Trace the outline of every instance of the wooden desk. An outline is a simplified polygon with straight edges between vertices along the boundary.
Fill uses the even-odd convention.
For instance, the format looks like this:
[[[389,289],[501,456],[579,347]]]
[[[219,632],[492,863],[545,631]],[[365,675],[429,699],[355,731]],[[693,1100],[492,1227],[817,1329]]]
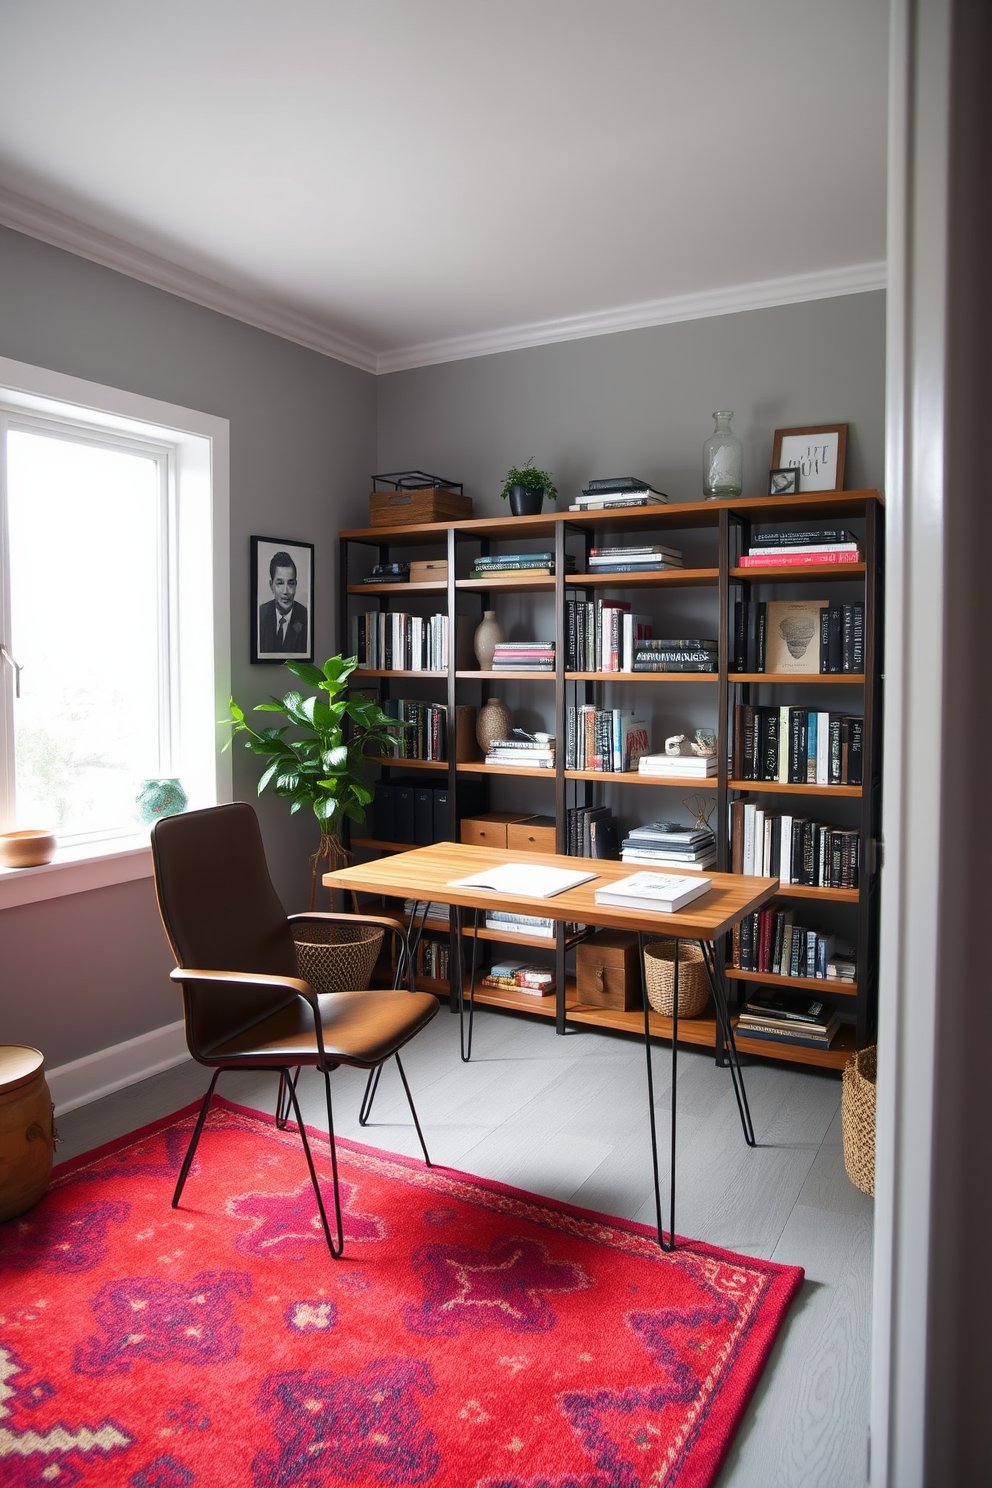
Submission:
[[[565,923],[624,929],[638,933],[644,1009],[644,1039],[659,1245],[668,1250],[675,1244],[675,1174],[678,1008],[677,948],[672,1029],[671,1159],[669,1245],[664,1240],[656,1137],[649,1006],[643,980],[644,935],[699,942],[704,953],[720,1032],[725,1043],[746,1142],[754,1146],[753,1129],[728,1010],[724,977],[713,950],[713,942],[770,900],[778,889],[778,880],[707,872],[713,888],[675,915],[595,904],[594,892],[639,870],[628,864],[542,853],[525,854],[446,841],[323,875],[325,886],[426,902],[437,901],[456,906],[457,944],[461,945],[461,910],[470,908],[477,916],[496,904],[505,911],[553,919],[559,923],[556,944],[558,1017],[559,1032],[565,1028],[564,980]],[[549,899],[499,894],[453,886],[452,882],[492,867],[521,861],[595,873],[596,877]],[[464,1036],[464,991],[460,965],[456,965],[457,1009],[463,1018],[462,1058],[470,1058],[477,937],[473,941],[467,1053]]]

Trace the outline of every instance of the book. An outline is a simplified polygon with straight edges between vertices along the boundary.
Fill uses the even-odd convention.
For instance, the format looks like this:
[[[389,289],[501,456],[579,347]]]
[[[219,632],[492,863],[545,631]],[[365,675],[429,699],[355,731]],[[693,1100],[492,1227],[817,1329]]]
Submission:
[[[517,897],[542,898],[553,897],[595,877],[593,873],[522,863],[499,865],[459,880],[449,881],[448,886],[510,894]]]
[[[748,994],[745,1013],[759,1015],[767,1020],[771,1018],[781,1022],[793,1021],[825,1028],[836,1014],[832,1005],[815,996],[765,985]]]
[[[683,777],[696,776],[702,777],[715,776],[717,772],[717,760],[715,756],[689,756],[643,755],[638,762],[638,770],[640,774],[661,776],[670,775]]]
[[[857,543],[853,541],[849,543],[825,543],[794,545],[785,549],[774,546],[753,544],[749,547],[747,556],[757,556],[773,554],[780,555],[784,553],[789,555],[830,552],[850,554],[850,561],[858,561],[860,557],[860,549]]]
[[[614,563],[602,563],[598,565],[590,564],[589,572],[599,574],[626,573],[639,573],[658,572],[682,568],[681,560],[665,559],[649,562],[641,562],[629,561]]]
[[[640,558],[649,559],[656,557],[667,557],[681,560],[683,555],[682,550],[668,547],[664,545],[656,544],[647,546],[594,547],[590,549],[590,563],[595,559],[608,562],[617,561],[635,561]]]
[[[569,506],[569,510],[579,511],[631,507],[640,507],[667,503],[667,495],[660,493],[650,493],[634,495],[615,495],[605,494],[597,499],[596,496],[584,497]]]
[[[652,492],[649,483],[640,478],[627,476],[611,478],[595,478],[588,480],[583,488],[583,494],[593,494],[599,492],[622,492],[637,493]]]
[[[772,673],[811,674],[820,672],[821,611],[828,606],[828,600],[769,601],[766,606],[766,638],[763,670]]]
[[[640,909],[672,914],[707,893],[713,885],[710,878],[641,872],[594,891],[595,904]]]
[[[803,554],[785,550],[774,554],[743,554],[738,561],[738,566],[744,568],[779,567],[797,567],[824,564],[850,563],[860,561],[858,557],[842,551],[828,551]]]

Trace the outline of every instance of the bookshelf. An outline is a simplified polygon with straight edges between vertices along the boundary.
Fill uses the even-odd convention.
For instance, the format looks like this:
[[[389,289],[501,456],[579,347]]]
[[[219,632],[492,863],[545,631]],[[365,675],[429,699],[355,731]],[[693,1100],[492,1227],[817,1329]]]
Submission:
[[[827,822],[858,831],[860,858],[859,889],[782,885],[779,906],[826,919],[857,946],[856,981],[851,983],[750,973],[731,966],[729,945],[723,947],[731,988],[757,982],[820,992],[852,1017],[826,1051],[741,1039],[738,1046],[749,1054],[837,1070],[874,1036],[877,991],[878,849],[880,814],[880,679],[883,548],[882,497],[873,489],[774,498],[762,497],[633,508],[347,530],[340,532],[339,650],[351,654],[351,617],[365,610],[422,609],[449,615],[449,668],[443,672],[359,670],[353,683],[378,690],[381,697],[408,696],[411,682],[423,700],[447,704],[449,723],[462,703],[477,707],[511,683],[522,708],[539,709],[559,741],[555,770],[487,765],[481,760],[382,759],[382,771],[420,772],[448,789],[452,823],[459,820],[459,785],[471,780],[543,782],[539,811],[555,815],[558,852],[565,851],[565,812],[570,805],[594,805],[609,791],[630,824],[683,813],[684,794],[714,796],[719,869],[730,869],[730,802],[765,799],[771,810],[822,811]],[[718,775],[669,779],[565,768],[565,711],[570,705],[627,706],[640,695],[647,708],[678,696],[683,710],[703,709],[718,738]],[[668,612],[697,590],[707,608],[706,632],[721,639],[717,673],[566,672],[566,599],[617,597],[655,605],[655,635]],[[838,698],[864,718],[864,784],[828,786],[739,779],[729,769],[735,704],[792,702],[800,689],[804,706],[830,708]],[[734,603],[741,598],[787,598],[807,594],[813,582],[832,603],[836,595],[864,602],[864,673],[800,675],[730,671]],[[539,631],[555,638],[554,672],[482,672],[457,663],[453,616],[464,615],[470,632],[486,610],[506,605],[540,607]],[[755,569],[738,565],[754,524],[784,526],[826,520],[857,530],[863,562]],[[554,949],[562,997],[544,999],[476,987],[477,1001],[553,1017],[560,1033],[575,1023],[635,1031],[643,1015],[580,1005],[565,958],[571,944],[480,930],[480,939],[498,941],[507,956],[513,947]],[[591,546],[666,539],[665,533],[692,549],[684,568],[653,573],[601,574],[586,572]],[[553,549],[555,575],[499,574],[469,579],[473,559],[508,547]],[[364,584],[361,579],[371,566],[412,556],[447,559],[447,582]],[[679,1040],[720,1050],[714,1020],[680,1020]],[[350,844],[361,853],[398,852],[411,845],[376,839],[365,827]],[[454,932],[443,922],[427,922],[428,933],[450,933],[455,964]],[[652,1024],[662,1037],[667,1021],[652,1013]],[[579,571],[565,572],[569,555]]]

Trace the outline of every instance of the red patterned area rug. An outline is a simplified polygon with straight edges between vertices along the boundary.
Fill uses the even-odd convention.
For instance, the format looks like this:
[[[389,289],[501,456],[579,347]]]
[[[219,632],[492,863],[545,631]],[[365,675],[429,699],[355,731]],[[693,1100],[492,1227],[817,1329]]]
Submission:
[[[180,1209],[170,1209],[172,1187],[196,1115],[193,1107],[58,1169],[49,1195],[30,1213],[0,1226],[0,1481],[8,1488],[68,1488],[72,1484],[157,1488],[296,1488],[421,1484],[449,1488],[703,1488],[715,1478],[803,1272],[689,1242],[666,1256],[642,1227],[340,1139],[346,1258],[336,1262],[326,1253],[298,1135],[260,1114],[218,1099],[208,1122]],[[313,1133],[318,1169],[329,1178],[327,1139]]]

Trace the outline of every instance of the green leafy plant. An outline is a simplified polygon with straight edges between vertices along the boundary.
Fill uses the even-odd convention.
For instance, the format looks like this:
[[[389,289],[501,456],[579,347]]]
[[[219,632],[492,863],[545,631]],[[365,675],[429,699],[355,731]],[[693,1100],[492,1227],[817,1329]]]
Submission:
[[[339,833],[345,818],[361,825],[373,796],[367,773],[366,754],[392,747],[405,724],[389,716],[372,698],[348,694],[349,678],[358,665],[357,658],[329,657],[321,668],[307,662],[287,661],[285,665],[300,681],[318,690],[314,696],[295,690],[254,707],[253,712],[282,714],[288,722],[256,731],[247,721],[243,709],[232,699],[230,705],[233,735],[246,733],[245,748],[270,761],[258,782],[258,795],[267,791],[290,801],[291,814],[309,806],[320,827],[320,843],[312,858],[310,905],[312,910],[321,862],[333,869],[343,866],[348,858]],[[346,719],[350,724],[346,739]]]
[[[548,499],[557,500],[557,489],[551,473],[535,468],[533,463],[534,457],[530,457],[524,467],[511,467],[506,475],[500,493],[501,498],[506,500],[513,485],[519,485],[532,490],[540,490]]]

